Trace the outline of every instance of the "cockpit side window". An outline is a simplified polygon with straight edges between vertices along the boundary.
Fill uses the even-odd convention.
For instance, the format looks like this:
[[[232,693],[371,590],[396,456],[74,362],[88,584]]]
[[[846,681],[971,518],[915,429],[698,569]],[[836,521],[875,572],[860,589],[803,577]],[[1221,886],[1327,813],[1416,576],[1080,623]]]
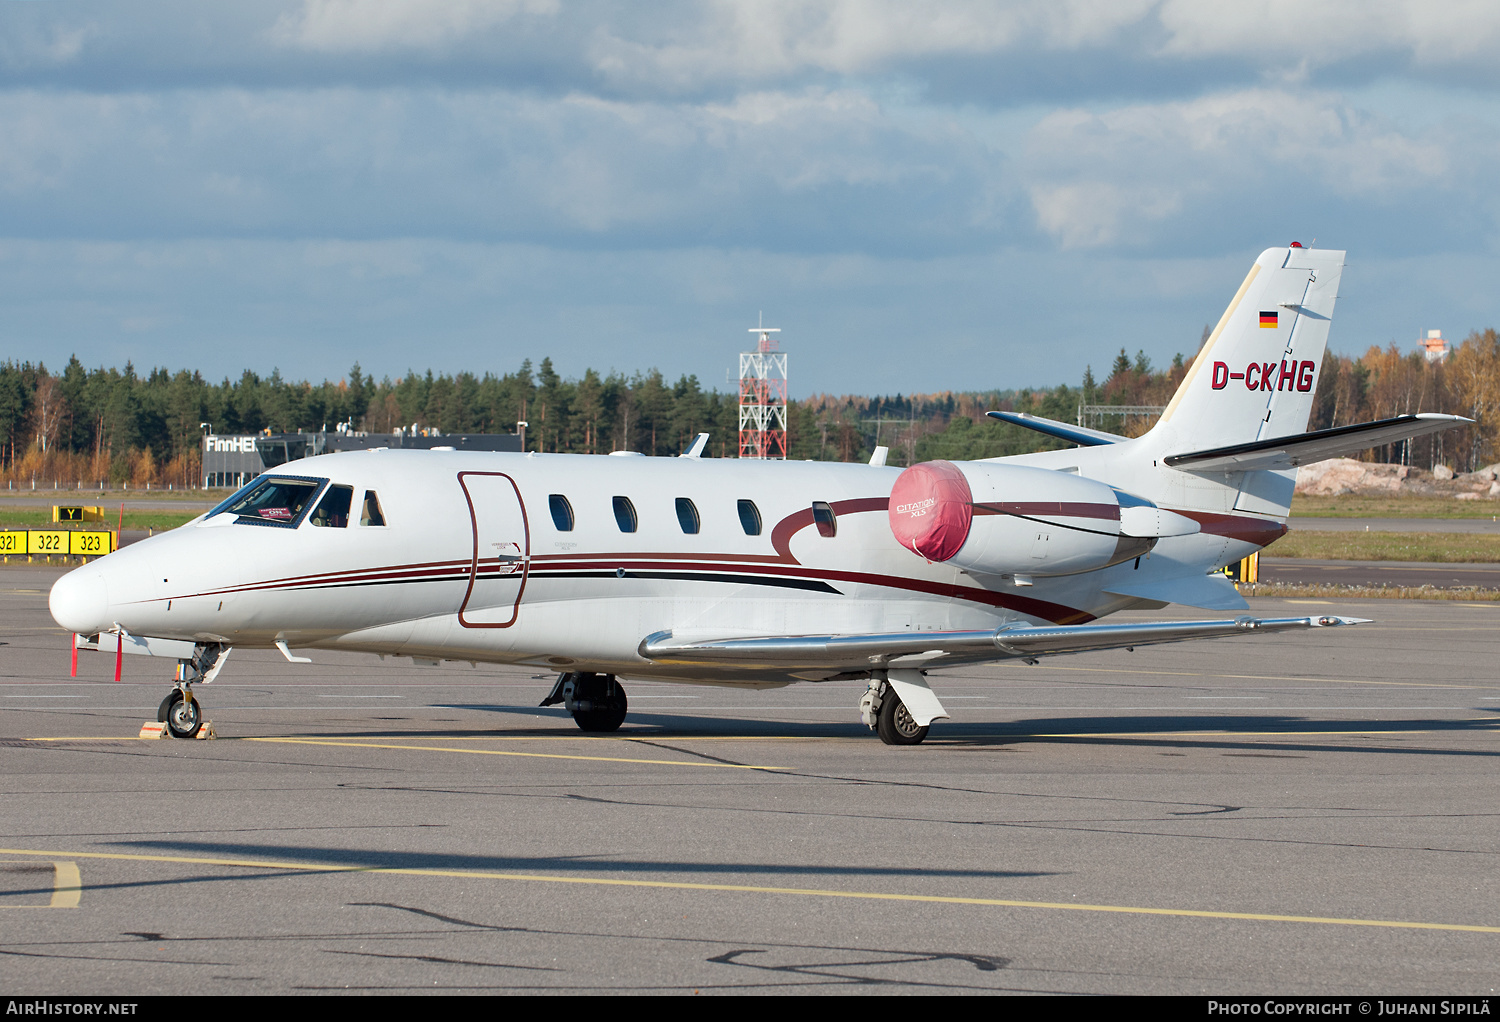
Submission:
[[[386,524],[377,495],[374,490],[365,490],[360,520],[361,526],[382,526]]]
[[[353,496],[352,486],[334,485],[329,487],[309,519],[310,524],[315,527],[324,527],[341,528],[347,527]]]
[[[263,475],[214,509],[210,514],[227,513],[236,515],[236,523],[294,528],[300,523],[314,498],[327,479]]]

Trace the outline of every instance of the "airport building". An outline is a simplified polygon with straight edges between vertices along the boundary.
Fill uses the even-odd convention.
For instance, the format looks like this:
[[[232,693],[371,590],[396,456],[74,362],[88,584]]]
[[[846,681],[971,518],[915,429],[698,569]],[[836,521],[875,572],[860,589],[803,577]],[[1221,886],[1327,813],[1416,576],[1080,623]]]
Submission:
[[[268,470],[298,459],[327,453],[378,448],[521,452],[523,434],[442,434],[435,430],[389,433],[329,432],[234,435],[207,434],[202,439],[202,467],[204,488],[237,488]]]

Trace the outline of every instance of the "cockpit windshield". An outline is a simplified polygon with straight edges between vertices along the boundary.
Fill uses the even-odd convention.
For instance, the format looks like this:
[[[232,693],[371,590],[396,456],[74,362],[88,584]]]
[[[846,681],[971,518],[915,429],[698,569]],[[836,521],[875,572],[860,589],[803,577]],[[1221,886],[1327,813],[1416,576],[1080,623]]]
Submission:
[[[327,480],[323,479],[263,475],[215,508],[208,517],[221,513],[235,514],[237,523],[294,527],[299,524],[312,500]]]

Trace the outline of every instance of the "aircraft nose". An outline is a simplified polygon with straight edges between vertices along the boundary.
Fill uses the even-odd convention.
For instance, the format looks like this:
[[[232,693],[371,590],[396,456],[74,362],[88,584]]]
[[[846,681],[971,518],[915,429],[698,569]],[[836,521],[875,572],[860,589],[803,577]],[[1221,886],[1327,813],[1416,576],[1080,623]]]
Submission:
[[[89,635],[95,634],[110,627],[108,591],[103,573],[91,566],[74,570],[57,581],[51,590],[49,604],[52,615],[59,625],[73,632]]]

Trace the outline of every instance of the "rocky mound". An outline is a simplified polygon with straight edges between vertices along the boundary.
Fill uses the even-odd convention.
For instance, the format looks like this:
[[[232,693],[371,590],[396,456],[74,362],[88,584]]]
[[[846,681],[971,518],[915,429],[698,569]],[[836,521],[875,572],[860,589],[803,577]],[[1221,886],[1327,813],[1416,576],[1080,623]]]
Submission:
[[[1337,458],[1300,466],[1296,481],[1296,493],[1319,496],[1335,496],[1347,494],[1378,496],[1445,496],[1463,500],[1500,498],[1500,462],[1469,474],[1456,474],[1449,468],[1439,465],[1433,472],[1408,466],[1365,462],[1346,458]]]

